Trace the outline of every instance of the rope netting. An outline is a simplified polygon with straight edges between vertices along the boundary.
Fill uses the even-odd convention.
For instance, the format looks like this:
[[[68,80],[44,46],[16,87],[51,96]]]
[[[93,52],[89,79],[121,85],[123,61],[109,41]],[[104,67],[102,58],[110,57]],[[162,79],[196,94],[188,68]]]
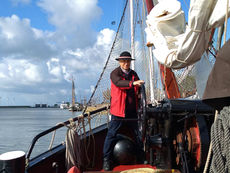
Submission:
[[[147,13],[145,1],[141,0],[136,0],[133,4],[133,14],[134,49],[134,69],[137,73],[140,78],[145,81],[145,85],[147,98],[147,103],[151,103],[154,104],[152,100],[161,101],[165,96],[162,84],[157,60],[153,57],[150,56],[149,49],[146,45],[146,36],[145,32],[146,24],[146,19]],[[119,57],[119,54],[123,51],[129,51],[131,54],[131,45],[130,8],[129,1],[124,2],[124,10],[122,14],[121,13],[121,18],[116,35],[106,62],[103,69],[98,81],[84,111],[87,112],[103,106],[109,105],[110,101],[110,75],[111,71],[115,69],[119,65],[115,58]],[[180,92],[182,97],[187,97],[196,94],[199,86],[206,86],[202,83],[205,80],[198,81],[197,79],[201,74],[201,72],[197,70],[200,62],[195,64],[179,70],[173,70],[179,87]],[[202,70],[204,74],[208,74],[206,71],[211,69],[213,62],[215,58],[210,54],[209,54],[202,59],[207,59],[206,63],[209,63],[210,68],[206,69],[203,67]],[[150,58],[153,63],[151,67]],[[199,66],[207,66],[203,64]],[[204,91],[204,88],[200,89]],[[155,97],[152,99],[149,97]],[[151,89],[150,82],[152,86]]]
[[[146,45],[146,36],[145,32],[146,24],[146,19],[147,13],[145,1],[141,0],[133,1],[133,32],[134,40],[133,44],[135,61],[134,61],[134,69],[137,73],[140,79],[145,80],[146,95],[147,103],[155,104],[159,101],[165,98],[165,93],[161,78],[158,61],[153,56],[152,51]],[[123,3],[123,11],[121,14],[121,19],[109,54],[106,61],[93,92],[83,112],[89,112],[98,108],[110,105],[110,72],[120,65],[115,59],[119,56],[122,51],[128,51],[131,53],[133,49],[131,51],[131,34],[130,11],[130,5],[128,0]],[[177,81],[180,93],[183,98],[191,96],[195,99],[202,98],[203,92],[205,88],[206,83],[209,74],[215,61],[215,50],[210,53],[208,51],[202,56],[201,60],[194,64],[179,70],[173,70],[175,76]],[[217,43],[218,32],[217,29],[214,35],[210,44],[210,49],[213,42],[214,43]],[[154,50],[154,47],[150,48]],[[108,114],[104,112],[103,114]]]
[[[119,56],[122,51],[129,51],[131,54],[131,38],[130,15],[129,0],[124,5],[124,12],[123,12],[116,36],[106,63],[97,84],[96,83],[95,89],[87,104],[86,112],[101,106],[108,105],[110,102],[110,74],[115,68],[119,66],[119,63],[115,59]],[[148,56],[144,33],[145,24],[146,10],[142,0],[133,2],[134,8],[133,7],[134,13],[134,25],[133,23],[134,29],[134,58],[135,58],[134,65],[134,69],[137,73],[140,79],[144,80],[145,82],[146,89],[149,90],[149,56]],[[145,92],[149,94],[149,91]]]
[[[220,44],[218,39],[219,39],[218,33],[221,28],[217,28],[219,29],[216,29],[212,38],[209,46],[207,50],[203,55],[200,60],[194,64],[178,70],[173,70],[175,76],[179,87],[180,93],[183,98],[192,96],[191,98],[197,99],[201,99],[205,88],[208,77],[214,64],[216,59],[215,56],[217,52],[220,48],[219,44]]]

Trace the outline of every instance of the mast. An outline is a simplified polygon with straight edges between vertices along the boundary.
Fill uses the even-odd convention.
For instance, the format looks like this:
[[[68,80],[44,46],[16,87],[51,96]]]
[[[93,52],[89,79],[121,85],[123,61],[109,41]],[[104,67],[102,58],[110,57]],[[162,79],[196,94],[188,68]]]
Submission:
[[[75,87],[73,77],[72,78],[72,109],[76,108],[75,107]]]
[[[135,58],[135,54],[134,39],[134,26],[133,22],[134,24],[133,15],[133,0],[129,0],[130,4],[130,20],[131,34],[131,54],[132,58]],[[131,69],[135,70],[134,69],[135,67],[134,65],[134,61],[132,61],[131,64]]]
[[[150,100],[153,105],[155,103],[154,90],[154,85],[153,74],[154,66],[152,52],[152,48],[150,47],[148,47],[149,54],[150,56],[149,55],[150,60],[148,61],[150,61],[149,66],[150,70],[149,71],[150,77],[149,81],[150,79]]]
[[[174,74],[170,68],[168,68],[161,64],[159,64],[160,69],[161,79],[163,86],[164,86],[167,98],[179,98],[181,97],[176,79]],[[146,4],[148,13],[149,14],[151,10],[154,6],[153,1],[151,0],[146,0]]]

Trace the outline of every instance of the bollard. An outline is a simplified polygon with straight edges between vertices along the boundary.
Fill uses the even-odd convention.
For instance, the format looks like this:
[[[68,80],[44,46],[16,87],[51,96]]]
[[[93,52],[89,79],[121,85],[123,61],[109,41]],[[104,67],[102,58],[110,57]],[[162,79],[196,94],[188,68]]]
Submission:
[[[12,152],[7,152],[0,155],[0,173],[25,173],[25,152],[21,151],[10,151]]]

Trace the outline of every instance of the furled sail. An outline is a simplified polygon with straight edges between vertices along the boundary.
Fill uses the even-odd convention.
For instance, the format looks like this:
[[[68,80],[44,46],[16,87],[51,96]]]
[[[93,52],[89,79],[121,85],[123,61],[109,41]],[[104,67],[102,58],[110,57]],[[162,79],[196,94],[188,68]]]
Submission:
[[[226,14],[226,10],[227,0],[218,0],[220,1],[212,0],[191,0],[190,3],[189,15],[188,20],[188,24],[185,23],[184,13],[181,9],[180,1],[175,0],[161,0],[152,10],[147,17],[147,25],[146,32],[148,36],[148,41],[154,44],[155,49],[153,50],[153,54],[160,63],[174,69],[179,69],[193,64],[199,60],[203,54],[207,49],[211,32],[211,28],[218,27],[224,23],[224,19]],[[230,12],[230,8],[228,8],[228,15]]]

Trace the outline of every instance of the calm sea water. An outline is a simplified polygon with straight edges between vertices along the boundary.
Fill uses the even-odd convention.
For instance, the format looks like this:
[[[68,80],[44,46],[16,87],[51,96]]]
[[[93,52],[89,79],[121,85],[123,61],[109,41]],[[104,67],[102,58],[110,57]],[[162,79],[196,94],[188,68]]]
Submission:
[[[57,123],[67,121],[70,117],[75,117],[81,114],[80,112],[71,112],[67,110],[64,110],[52,108],[0,108],[0,154],[11,151],[19,150],[23,151],[27,153],[30,145],[34,136],[41,132],[50,128],[51,127],[56,125]],[[39,140],[35,146],[34,150],[31,155],[32,157],[48,149],[51,140],[52,134],[51,132],[49,135],[41,138]],[[56,131],[54,146],[59,144],[64,141],[67,128],[64,127]]]

